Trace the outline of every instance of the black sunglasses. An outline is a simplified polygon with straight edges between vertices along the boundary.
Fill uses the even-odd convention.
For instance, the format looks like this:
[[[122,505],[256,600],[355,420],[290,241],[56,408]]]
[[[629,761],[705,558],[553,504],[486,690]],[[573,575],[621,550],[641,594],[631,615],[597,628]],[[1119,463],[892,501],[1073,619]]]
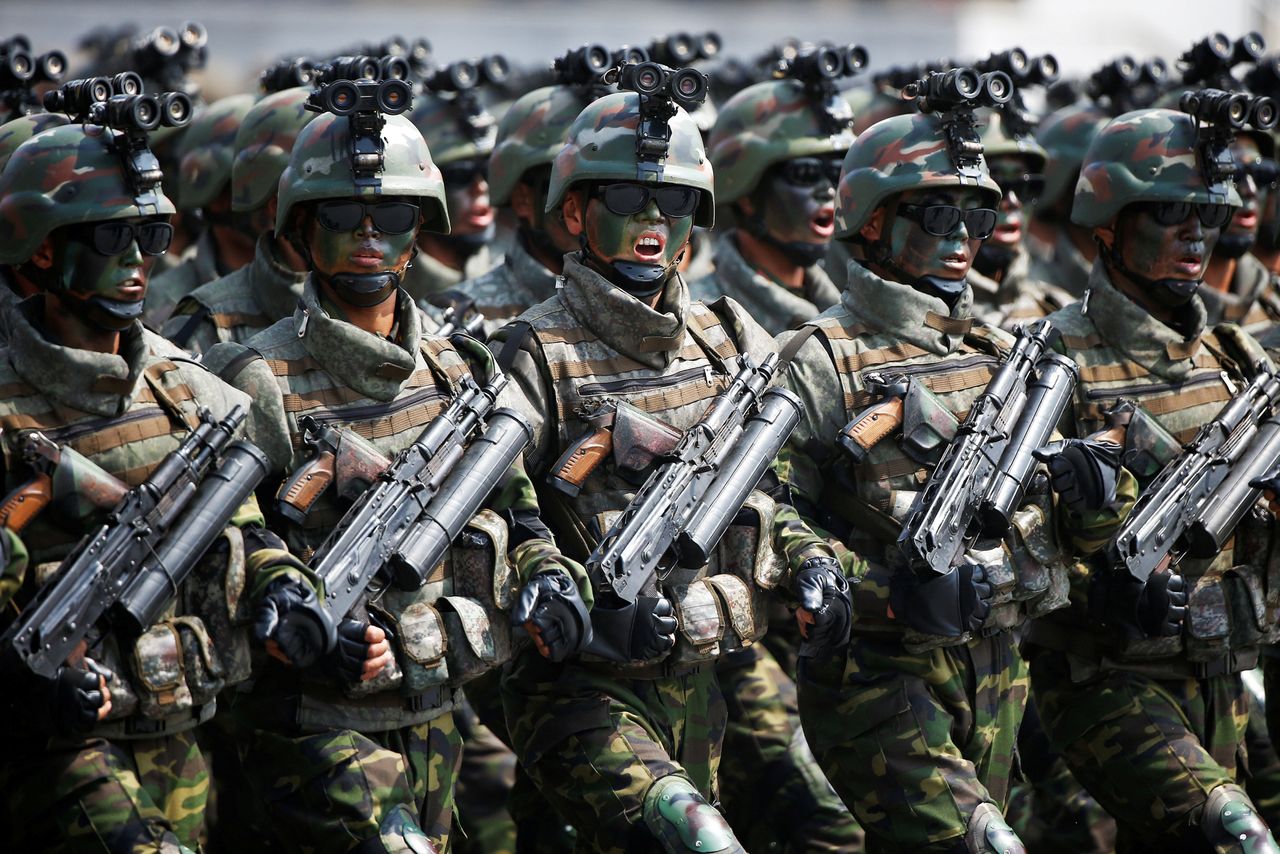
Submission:
[[[1167,201],[1165,202],[1146,202],[1141,205],[1153,218],[1159,224],[1166,227],[1179,225],[1187,221],[1194,211],[1205,228],[1221,228],[1230,221],[1234,211],[1232,205]]]
[[[988,239],[996,226],[997,214],[995,210],[982,208],[964,210],[954,205],[927,205],[899,204],[898,211],[908,219],[917,223],[930,235],[941,237],[951,236],[963,222],[970,239]]]
[[[616,215],[625,216],[637,213],[645,209],[652,198],[660,211],[665,216],[678,218],[692,215],[696,209],[699,201],[699,190],[690,187],[673,185],[651,187],[633,183],[611,183],[597,186],[595,195],[602,199],[607,209]]]
[[[999,187],[1003,198],[1013,193],[1025,204],[1033,204],[1039,200],[1045,189],[1045,177],[1041,174],[1024,174],[1015,178],[1004,178],[993,175],[992,178]]]
[[[126,252],[136,242],[142,254],[154,256],[164,254],[169,248],[173,234],[173,227],[169,222],[149,221],[134,223],[123,221],[104,221],[76,226],[71,229],[71,236],[103,256],[117,256]]]
[[[470,186],[477,177],[488,181],[488,159],[472,159],[439,166],[445,186],[450,189],[460,188]]]
[[[1237,184],[1242,183],[1246,177],[1252,177],[1259,187],[1274,185],[1280,177],[1280,168],[1275,160],[1267,158],[1260,158],[1249,163],[1241,163],[1237,165],[1234,179]]]
[[[370,217],[376,231],[388,234],[403,234],[412,230],[419,220],[419,209],[417,205],[405,202],[394,202],[390,201],[371,203],[344,200],[320,202],[316,210],[317,221],[327,230],[335,232],[347,232],[356,230],[366,217]]]
[[[841,173],[842,161],[835,158],[806,157],[793,158],[778,165],[777,172],[785,182],[798,187],[814,187],[824,180],[837,187]]]

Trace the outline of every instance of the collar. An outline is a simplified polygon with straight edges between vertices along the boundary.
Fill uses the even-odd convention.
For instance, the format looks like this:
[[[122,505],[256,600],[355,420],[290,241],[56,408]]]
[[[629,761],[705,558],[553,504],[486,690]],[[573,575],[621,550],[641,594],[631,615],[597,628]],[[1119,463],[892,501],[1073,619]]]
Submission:
[[[491,267],[489,247],[485,246],[469,257],[461,270],[455,270],[422,250],[418,251],[402,277],[402,286],[416,301],[429,300],[430,296],[457,286],[464,281],[487,272]]]
[[[290,314],[302,296],[308,273],[295,271],[280,260],[275,248],[275,238],[271,231],[259,236],[249,271],[253,298],[267,317],[282,318]]]
[[[974,296],[971,288],[966,287],[953,311],[939,298],[921,292],[907,285],[883,279],[856,260],[850,260],[848,267],[848,283],[841,297],[842,304],[854,317],[874,330],[906,341],[937,355],[948,355],[958,349],[971,322]]]
[[[396,291],[398,342],[393,342],[333,316],[322,307],[318,290],[313,280],[308,276],[302,295],[293,314],[294,328],[307,352],[333,377],[366,397],[382,401],[393,400],[415,369],[419,343],[423,333],[421,316],[413,302],[403,290]]]
[[[655,369],[665,368],[684,342],[690,299],[688,289],[682,277],[677,274],[668,281],[656,310],[626,292],[583,264],[578,253],[565,256],[564,274],[559,281],[558,297],[576,320],[614,350]]]
[[[1020,244],[1012,257],[1003,277],[999,282],[971,267],[967,278],[974,292],[976,302],[1000,306],[1013,302],[1019,297],[1030,282],[1030,254],[1024,244]]]
[[[840,292],[818,263],[805,269],[803,285],[799,293],[781,285],[752,266],[742,254],[737,244],[736,232],[729,232],[716,244],[713,276],[722,282],[722,291],[737,300],[752,315],[763,322],[776,319],[785,329],[810,319],[840,301]]]
[[[1188,338],[1158,320],[1118,290],[1110,280],[1103,259],[1099,257],[1092,268],[1084,311],[1106,343],[1140,365],[1165,379],[1176,380],[1185,377],[1192,369],[1194,356],[1199,352],[1207,318],[1205,307],[1199,295],[1194,296],[1188,306],[1195,314],[1196,321],[1194,334]]]
[[[1072,241],[1067,231],[1064,227],[1059,232],[1054,244],[1053,259],[1058,272],[1060,281],[1053,282],[1071,293],[1080,296],[1087,290],[1092,270],[1092,264]]]
[[[513,279],[524,292],[506,295],[511,301],[535,305],[553,296],[556,289],[557,276],[528,252],[522,239],[518,235],[505,254],[503,262],[508,268]]]
[[[1238,259],[1228,293],[1203,286],[1198,292],[1205,305],[1209,323],[1214,324],[1227,320],[1239,322],[1261,297],[1271,282],[1271,274],[1257,258],[1248,252]]]
[[[67,408],[102,416],[112,416],[122,414],[133,401],[140,376],[148,361],[149,348],[140,322],[135,321],[121,335],[121,353],[109,354],[66,347],[50,341],[30,319],[43,308],[43,296],[36,296],[5,309],[5,320],[8,330],[9,359],[19,377]]]

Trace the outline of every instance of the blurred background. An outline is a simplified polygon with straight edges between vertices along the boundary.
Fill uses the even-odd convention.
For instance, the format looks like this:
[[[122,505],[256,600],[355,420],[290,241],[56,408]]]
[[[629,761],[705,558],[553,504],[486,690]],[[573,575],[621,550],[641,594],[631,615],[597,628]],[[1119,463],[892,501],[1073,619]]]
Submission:
[[[870,54],[869,69],[939,57],[977,58],[1018,44],[1032,53],[1054,52],[1065,75],[1084,74],[1122,52],[1144,59],[1158,55],[1170,63],[1196,39],[1216,30],[1234,38],[1250,30],[1260,32],[1273,52],[1280,47],[1280,0],[950,0],[704,0],[621,2],[424,0],[414,3],[383,0],[220,0],[216,3],[136,0],[126,5],[95,0],[0,0],[0,36],[26,34],[35,53],[57,48],[69,54],[72,76],[90,60],[87,52],[76,48],[90,31],[133,23],[141,33],[161,25],[177,29],[185,19],[202,22],[208,31],[207,67],[192,74],[207,99],[254,89],[260,69],[285,55],[326,57],[359,42],[379,42],[391,35],[428,39],[437,62],[501,52],[517,66],[544,65],[567,48],[586,42],[647,44],[651,38],[677,30],[714,30],[722,37],[724,55],[752,59],[783,37],[862,43]]]

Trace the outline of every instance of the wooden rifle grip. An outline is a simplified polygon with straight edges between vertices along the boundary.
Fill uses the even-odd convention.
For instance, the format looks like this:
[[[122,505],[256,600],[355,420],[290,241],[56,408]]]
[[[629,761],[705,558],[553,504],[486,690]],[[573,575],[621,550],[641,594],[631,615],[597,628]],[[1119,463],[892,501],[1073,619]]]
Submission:
[[[39,473],[35,477],[12,492],[0,506],[0,524],[15,533],[21,533],[25,528],[52,500],[52,483],[50,475]]]
[[[612,451],[613,440],[611,430],[603,427],[586,435],[568,448],[557,462],[551,480],[557,487],[571,495],[576,495],[589,475]]]
[[[295,473],[293,477],[282,485],[278,498],[281,503],[289,505],[303,515],[307,514],[315,502],[334,480],[336,456],[330,452],[322,452]]]
[[[900,427],[903,419],[904,404],[901,398],[890,398],[867,409],[850,425],[844,430],[844,436],[866,452],[870,451],[873,447]]]

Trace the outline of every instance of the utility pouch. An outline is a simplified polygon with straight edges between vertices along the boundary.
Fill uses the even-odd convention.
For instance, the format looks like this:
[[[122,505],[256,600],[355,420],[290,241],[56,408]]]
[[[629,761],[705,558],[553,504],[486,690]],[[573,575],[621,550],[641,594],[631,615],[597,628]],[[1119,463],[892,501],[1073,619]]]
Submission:
[[[439,611],[445,625],[446,636],[453,642],[446,644],[446,657],[450,681],[455,686],[459,686],[502,664],[511,657],[511,629],[503,613],[472,598],[459,596],[444,596],[439,602]]]
[[[179,636],[186,685],[195,706],[203,706],[211,703],[226,684],[225,673],[221,659],[214,647],[212,639],[201,619],[194,615],[175,617],[173,622]]]
[[[901,445],[903,452],[914,461],[931,468],[939,462],[946,448],[955,437],[960,423],[948,408],[921,382],[912,380],[909,384],[906,396],[904,400]]]
[[[247,680],[251,674],[251,655],[250,628],[252,621],[251,605],[245,594],[247,583],[244,537],[240,529],[229,525],[203,560],[221,560],[222,564],[214,571],[193,573],[184,586],[183,594],[187,604],[183,612],[198,615],[211,635],[219,639],[216,649],[227,686]]]
[[[448,681],[450,673],[445,659],[448,643],[444,620],[436,608],[426,602],[414,602],[400,612],[394,623],[399,666],[403,676],[400,686],[401,693],[413,696]]]
[[[153,719],[161,719],[188,712],[193,708],[193,699],[185,678],[185,661],[181,640],[176,623],[166,620],[154,626],[138,638],[134,645],[132,667],[140,711],[143,716]]]
[[[1145,487],[1161,470],[1166,464],[1180,453],[1182,446],[1158,421],[1140,406],[1135,405],[1125,435],[1122,463],[1139,481],[1140,485]]]
[[[672,451],[682,439],[682,433],[630,404],[618,401],[613,428],[612,455],[617,472],[627,481],[638,485],[644,482],[656,461]]]
[[[673,662],[689,662],[714,658],[721,653],[721,641],[725,626],[724,616],[717,595],[704,579],[699,579],[688,585],[672,586],[670,590],[678,622],[677,642],[669,660]]]

